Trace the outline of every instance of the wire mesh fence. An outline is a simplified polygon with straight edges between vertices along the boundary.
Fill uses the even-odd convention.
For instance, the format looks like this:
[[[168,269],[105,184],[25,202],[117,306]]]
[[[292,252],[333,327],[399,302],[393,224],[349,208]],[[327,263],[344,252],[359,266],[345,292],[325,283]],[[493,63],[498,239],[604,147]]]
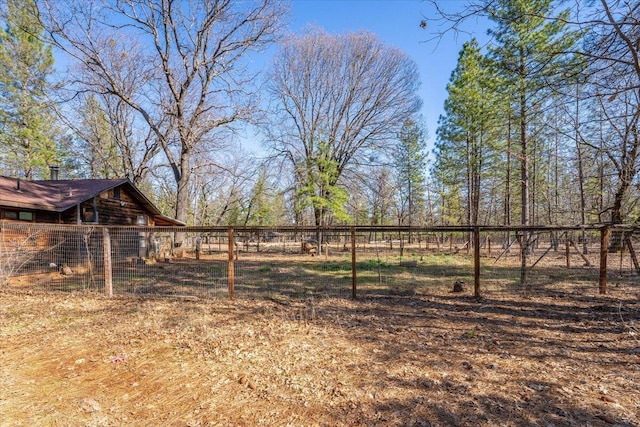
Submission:
[[[300,298],[389,296],[393,297],[440,292],[486,293],[515,290],[525,292],[606,292],[606,286],[640,287],[639,269],[636,254],[640,232],[638,227],[356,227],[257,227],[251,228],[203,227],[160,228],[140,227],[66,226],[36,224],[2,223],[0,227],[0,283],[4,286],[56,291],[214,298]]]

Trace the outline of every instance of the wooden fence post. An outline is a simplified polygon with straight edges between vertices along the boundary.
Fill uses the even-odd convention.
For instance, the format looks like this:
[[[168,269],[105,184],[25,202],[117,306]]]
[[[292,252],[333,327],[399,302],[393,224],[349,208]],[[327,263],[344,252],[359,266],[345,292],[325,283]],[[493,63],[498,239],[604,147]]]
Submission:
[[[324,253],[325,257],[325,261],[328,261],[329,253],[329,243],[328,238],[325,233],[325,249]],[[322,246],[320,244],[320,251]]]
[[[599,287],[599,293],[602,295],[606,294],[607,282],[607,259],[609,239],[609,230],[606,226],[601,229],[600,264]]]
[[[103,226],[103,256],[104,272],[105,290],[105,294],[109,297],[113,297],[113,280],[112,267],[111,246],[111,242],[108,228]]]
[[[476,225],[473,230],[474,259],[474,295],[476,298],[480,298],[480,234],[479,227]]]
[[[568,238],[567,239],[565,245],[566,266],[568,268],[572,267],[571,266],[570,257],[570,242]]]
[[[352,299],[356,299],[357,292],[357,279],[356,256],[356,242],[355,227],[351,226],[351,242],[352,264]]]
[[[234,278],[235,280],[234,272],[234,235],[233,228],[229,226],[228,233],[228,288],[229,298],[233,300],[234,298]]]

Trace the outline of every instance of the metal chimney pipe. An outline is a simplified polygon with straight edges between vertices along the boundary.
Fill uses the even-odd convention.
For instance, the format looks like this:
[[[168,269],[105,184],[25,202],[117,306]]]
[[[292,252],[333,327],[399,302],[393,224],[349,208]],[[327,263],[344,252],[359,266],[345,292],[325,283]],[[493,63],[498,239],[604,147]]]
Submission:
[[[49,166],[50,170],[50,179],[53,180],[58,180],[59,178],[59,166]]]

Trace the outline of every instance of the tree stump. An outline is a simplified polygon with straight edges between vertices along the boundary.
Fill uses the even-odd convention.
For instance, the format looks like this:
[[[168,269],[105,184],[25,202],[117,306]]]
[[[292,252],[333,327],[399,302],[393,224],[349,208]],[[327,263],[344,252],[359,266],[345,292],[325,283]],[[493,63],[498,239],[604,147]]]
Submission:
[[[456,293],[464,292],[464,282],[459,280],[458,280],[454,282],[453,292]]]

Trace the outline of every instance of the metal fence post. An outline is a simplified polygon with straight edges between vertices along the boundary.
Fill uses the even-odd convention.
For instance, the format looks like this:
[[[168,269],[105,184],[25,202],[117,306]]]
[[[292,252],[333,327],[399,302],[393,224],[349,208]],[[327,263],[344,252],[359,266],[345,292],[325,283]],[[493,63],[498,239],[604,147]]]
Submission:
[[[600,264],[599,285],[599,293],[602,295],[606,294],[607,284],[607,261],[609,238],[609,228],[605,226],[601,230]]]
[[[356,242],[355,227],[351,225],[350,233],[351,231],[351,244],[352,266],[352,298],[356,300],[357,280],[356,255]]]
[[[473,235],[474,257],[474,295],[476,298],[480,298],[480,231],[477,225],[473,229]]]
[[[105,293],[107,296],[112,297],[113,295],[113,275],[112,268],[111,245],[111,241],[109,231],[107,227],[103,227],[103,257],[104,271]]]
[[[234,298],[234,278],[235,280],[234,273],[235,273],[234,268],[234,235],[233,228],[229,226],[228,233],[228,288],[229,298],[233,300]]]

